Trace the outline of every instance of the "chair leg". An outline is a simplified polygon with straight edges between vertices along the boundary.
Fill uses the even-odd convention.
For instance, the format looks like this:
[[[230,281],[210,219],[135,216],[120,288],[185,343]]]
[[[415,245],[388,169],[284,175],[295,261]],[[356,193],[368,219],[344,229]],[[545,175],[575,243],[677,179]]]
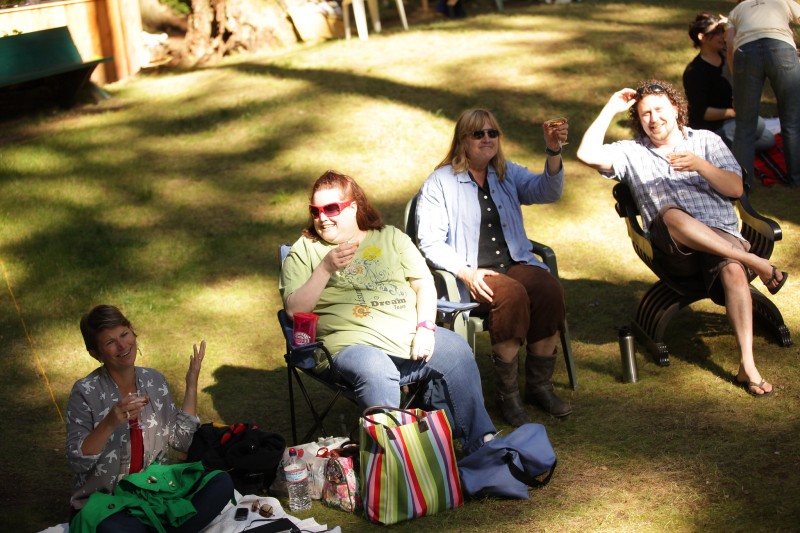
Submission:
[[[781,313],[772,301],[762,294],[754,287],[750,286],[751,295],[753,304],[753,315],[769,328],[777,338],[778,342],[781,347],[787,347],[793,345],[791,334],[785,323]]]
[[[380,33],[382,30],[381,22],[380,21],[379,8],[377,0],[367,0],[368,8],[372,24],[373,29],[376,33]],[[363,0],[362,1],[363,6]]]
[[[474,359],[476,356],[476,328],[475,324],[471,319],[467,319],[467,337],[466,339],[469,345],[472,349]]]
[[[293,378],[292,374],[293,370],[291,367],[287,367],[288,381],[288,386],[290,407],[290,411],[291,427],[293,443],[297,443],[297,433],[295,405],[294,401],[293,382]]]
[[[403,409],[408,409],[413,406],[413,402],[417,399],[417,396],[421,389],[421,383],[414,383],[401,387],[403,393],[403,397],[401,401],[400,408]]]
[[[566,365],[571,388],[577,391],[577,376],[574,364],[573,354],[571,344],[571,340],[566,319],[561,328],[561,333],[560,333],[562,348]]]
[[[342,5],[343,13],[343,21],[344,25],[345,37],[347,40],[351,39],[350,18],[349,7],[350,9],[350,3],[345,1]]]
[[[336,391],[332,398],[321,412],[314,407],[313,402],[302,380],[297,373],[297,369],[290,369],[290,372],[295,372],[295,378],[314,421],[314,423],[300,442],[296,441],[296,436],[293,432],[293,437],[298,444],[308,442],[318,429],[322,432],[323,436],[329,436],[324,426],[324,420],[328,415],[334,405],[342,393],[341,390]],[[292,401],[292,406],[294,405]]]
[[[403,27],[406,31],[409,29],[403,2],[403,0],[396,0],[397,8]]]
[[[637,310],[636,320],[632,325],[634,335],[648,350],[654,356],[656,364],[660,366],[669,366],[669,350],[663,341],[666,328],[673,315],[682,308],[704,297],[683,296],[661,281],[657,281],[643,296]]]
[[[357,31],[360,40],[368,40],[368,32],[364,2],[364,0],[353,0],[352,4]]]
[[[670,365],[669,356],[669,351],[667,346],[664,342],[656,340],[637,322],[632,322],[631,327],[632,333],[637,341],[644,346],[647,351],[653,356],[655,363],[659,366],[665,367]]]
[[[664,282],[659,281],[650,288],[642,298],[637,311],[636,321],[632,325],[633,332],[637,340],[645,346],[655,358],[655,362],[660,366],[669,366],[669,352],[664,340],[665,331],[673,315],[681,309],[696,301],[704,298],[704,296],[691,296],[681,295],[669,287]],[[753,317],[760,319],[776,336],[779,344],[783,347],[791,346],[793,342],[789,331],[780,312],[773,302],[751,286],[750,288],[753,304]]]
[[[469,315],[465,313],[459,313],[458,315],[454,315],[452,319],[452,330],[464,338],[469,342],[469,336],[468,338],[469,328]]]

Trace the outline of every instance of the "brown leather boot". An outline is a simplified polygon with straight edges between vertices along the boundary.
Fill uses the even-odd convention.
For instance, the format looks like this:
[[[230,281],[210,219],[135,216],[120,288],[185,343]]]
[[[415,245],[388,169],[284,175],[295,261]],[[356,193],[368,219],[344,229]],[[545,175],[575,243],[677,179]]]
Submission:
[[[526,359],[526,402],[537,405],[554,417],[563,417],[569,415],[572,411],[570,404],[563,401],[556,395],[551,381],[557,356],[536,356],[528,353]]]
[[[521,398],[518,382],[518,356],[512,362],[506,363],[493,354],[492,358],[495,370],[495,385],[498,405],[506,422],[513,426],[517,427],[532,422],[528,416]]]

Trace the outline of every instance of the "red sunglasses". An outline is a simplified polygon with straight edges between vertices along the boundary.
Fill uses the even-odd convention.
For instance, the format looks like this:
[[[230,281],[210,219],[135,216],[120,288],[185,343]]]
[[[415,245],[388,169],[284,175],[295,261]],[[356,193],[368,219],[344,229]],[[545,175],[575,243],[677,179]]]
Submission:
[[[355,200],[351,200],[346,202],[337,202],[324,205],[317,205],[309,204],[309,211],[312,217],[315,219],[319,218],[321,213],[323,213],[328,217],[338,216],[342,210],[350,206]]]

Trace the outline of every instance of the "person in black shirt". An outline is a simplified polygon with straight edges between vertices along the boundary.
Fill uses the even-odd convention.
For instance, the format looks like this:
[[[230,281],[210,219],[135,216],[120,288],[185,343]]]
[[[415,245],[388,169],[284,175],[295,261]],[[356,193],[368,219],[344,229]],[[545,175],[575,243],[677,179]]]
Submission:
[[[705,129],[717,133],[729,147],[732,147],[735,129],[735,113],[732,88],[725,62],[725,18],[705,12],[700,12],[690,26],[688,33],[699,53],[687,66],[683,74],[683,84],[689,106],[689,127],[696,129]],[[775,144],[774,134],[767,128],[765,120],[759,116],[755,148],[756,152],[768,150]]]

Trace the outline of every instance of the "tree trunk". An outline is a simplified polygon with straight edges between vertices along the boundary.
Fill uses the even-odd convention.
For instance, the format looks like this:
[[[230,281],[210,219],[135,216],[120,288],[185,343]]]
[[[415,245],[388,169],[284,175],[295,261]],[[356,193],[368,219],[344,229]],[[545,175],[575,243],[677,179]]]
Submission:
[[[235,48],[248,48],[248,43],[242,39],[241,4],[236,0],[192,0],[192,13],[189,17],[185,46],[188,57],[197,63],[206,63],[218,60]]]

